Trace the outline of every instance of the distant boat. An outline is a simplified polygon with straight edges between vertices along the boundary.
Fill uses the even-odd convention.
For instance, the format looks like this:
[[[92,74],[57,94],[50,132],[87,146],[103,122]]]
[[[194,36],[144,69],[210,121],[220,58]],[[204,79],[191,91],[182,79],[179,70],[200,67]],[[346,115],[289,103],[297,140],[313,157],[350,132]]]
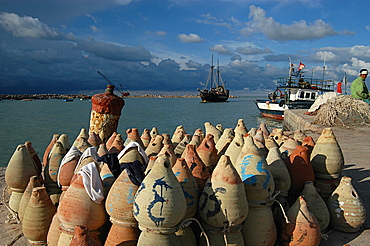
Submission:
[[[64,99],[65,102],[73,102],[73,99]]]
[[[200,92],[200,96],[202,100],[202,102],[224,102],[228,100],[229,96],[229,92],[230,91],[225,88],[225,84],[222,79],[220,73],[219,66],[218,65],[217,72],[217,77],[215,73],[216,73],[215,68],[213,64],[213,54],[212,57],[212,64],[210,68],[210,72],[207,79],[204,89],[200,90],[199,88],[198,91]]]
[[[277,86],[275,91],[268,94],[268,100],[260,99],[254,101],[259,110],[261,115],[265,117],[281,120],[284,120],[284,111],[288,109],[309,109],[320,94],[334,91],[334,80],[329,80],[308,78],[304,78],[302,69],[305,67],[301,62],[297,73],[294,73],[292,64],[290,64],[289,77],[281,77],[277,79]]]

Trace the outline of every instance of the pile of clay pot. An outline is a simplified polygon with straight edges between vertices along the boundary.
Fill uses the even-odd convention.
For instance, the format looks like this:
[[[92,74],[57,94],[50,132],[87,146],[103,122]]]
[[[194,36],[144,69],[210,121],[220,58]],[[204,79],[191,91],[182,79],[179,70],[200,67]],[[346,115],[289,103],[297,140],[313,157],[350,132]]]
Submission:
[[[341,149],[331,129],[325,128],[316,141],[299,130],[289,135],[281,129],[275,128],[270,132],[263,123],[257,128],[247,129],[241,118],[232,129],[204,122],[205,130],[197,129],[191,136],[180,124],[172,134],[159,134],[157,128],[145,129],[141,134],[134,128],[127,130],[125,139],[119,133],[113,133],[106,143],[102,143],[98,135],[82,129],[71,146],[67,136],[54,134],[41,162],[30,142],[17,147],[6,168],[6,181],[11,191],[9,206],[21,221],[24,235],[31,244],[55,246],[80,245],[188,245],[305,245],[310,246],[319,245],[323,234],[333,229],[345,232],[357,232],[365,220],[365,209],[349,178],[342,175],[344,161]]]

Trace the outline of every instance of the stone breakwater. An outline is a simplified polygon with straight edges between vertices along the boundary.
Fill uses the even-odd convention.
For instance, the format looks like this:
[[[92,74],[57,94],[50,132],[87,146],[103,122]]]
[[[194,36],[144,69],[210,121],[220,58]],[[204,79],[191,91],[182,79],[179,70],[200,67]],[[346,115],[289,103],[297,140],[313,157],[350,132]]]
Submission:
[[[56,99],[60,99],[64,100],[69,99],[78,99],[87,100],[91,99],[91,95],[71,94],[24,94],[20,95],[0,95],[0,99],[5,100],[37,100]],[[125,98],[200,98],[200,96],[198,95],[166,95],[158,94],[156,95],[145,94],[141,95],[133,95],[122,97]],[[238,98],[235,96],[230,96],[230,98]]]

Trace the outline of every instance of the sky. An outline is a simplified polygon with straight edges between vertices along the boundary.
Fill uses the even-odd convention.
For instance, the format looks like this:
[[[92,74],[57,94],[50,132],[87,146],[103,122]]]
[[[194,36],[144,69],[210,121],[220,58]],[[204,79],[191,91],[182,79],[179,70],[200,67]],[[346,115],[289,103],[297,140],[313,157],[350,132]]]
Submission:
[[[160,91],[164,93],[183,92],[197,93],[198,88],[202,89],[206,81],[213,55],[215,65],[219,64],[220,73],[231,93],[249,93],[274,89],[276,78],[288,75],[290,60],[297,67],[300,62],[305,64],[305,77],[332,79],[339,82],[345,74],[350,82],[357,77],[360,69],[365,68],[370,69],[370,47],[367,42],[370,38],[370,19],[368,15],[370,1],[352,0],[150,0],[31,0],[0,0],[0,94],[31,94],[48,93],[71,94],[87,94],[97,91],[104,91],[107,83],[96,71],[103,73],[112,83],[129,91]]]

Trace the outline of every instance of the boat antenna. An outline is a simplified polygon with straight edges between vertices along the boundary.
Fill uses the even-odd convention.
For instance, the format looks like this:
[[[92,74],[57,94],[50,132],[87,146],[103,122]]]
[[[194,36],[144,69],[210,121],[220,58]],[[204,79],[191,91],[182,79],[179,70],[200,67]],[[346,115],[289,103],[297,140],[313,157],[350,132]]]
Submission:
[[[289,78],[291,78],[292,74],[293,66],[290,55],[289,57],[289,62],[290,60],[289,65]]]
[[[326,62],[326,54],[327,54],[325,51],[324,59],[323,72],[323,79],[322,79],[324,82],[325,76]]]
[[[344,90],[344,94],[347,95],[347,80],[346,71],[343,78]]]

